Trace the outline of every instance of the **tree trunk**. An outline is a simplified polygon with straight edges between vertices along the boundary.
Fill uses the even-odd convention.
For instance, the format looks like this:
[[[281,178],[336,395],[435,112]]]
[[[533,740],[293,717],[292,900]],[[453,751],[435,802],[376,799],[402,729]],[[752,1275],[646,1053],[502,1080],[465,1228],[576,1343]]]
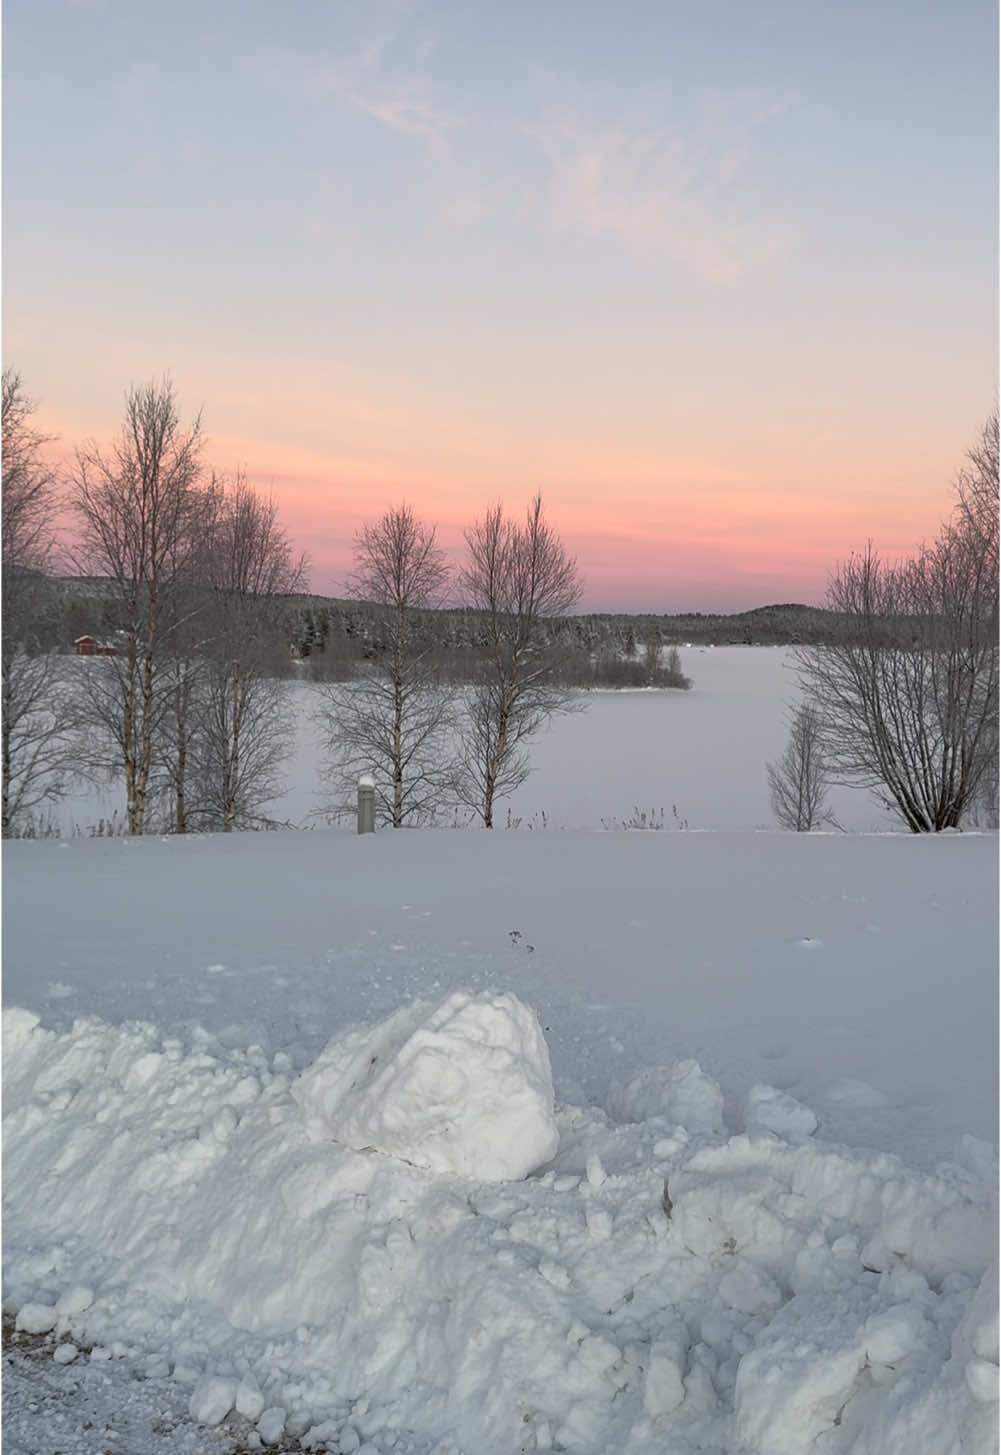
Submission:
[[[502,705],[498,719],[498,735],[496,748],[489,760],[485,777],[485,786],[483,815],[485,828],[493,829],[493,804],[498,776],[505,759],[507,750],[509,707],[502,693]]]
[[[403,609],[398,612],[394,662],[394,708],[393,731],[393,828],[399,828],[403,824],[403,721],[404,715],[403,692]]]
[[[141,818],[137,818],[137,781],[134,738],[135,734],[134,710],[135,680],[135,662],[130,649],[127,681],[124,689],[122,709],[122,751],[126,791],[128,831],[130,835],[142,834]]]
[[[8,838],[11,829],[10,806],[11,763],[10,738],[11,732],[9,712],[9,695],[6,669],[4,675],[4,708],[0,725],[0,737],[2,737],[2,838]]]
[[[227,769],[224,811],[224,831],[230,833],[234,830],[238,809],[240,746],[241,727],[240,722],[239,683],[234,680],[232,696],[232,721],[227,754]]]
[[[179,734],[176,771],[175,778],[175,833],[180,834],[186,834],[186,740],[183,728]]]

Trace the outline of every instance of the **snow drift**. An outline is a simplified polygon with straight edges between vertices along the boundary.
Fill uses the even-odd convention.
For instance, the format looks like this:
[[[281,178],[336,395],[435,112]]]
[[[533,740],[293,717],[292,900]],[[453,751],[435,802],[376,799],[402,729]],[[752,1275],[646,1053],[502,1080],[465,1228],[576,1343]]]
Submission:
[[[90,1017],[57,1034],[23,1010],[4,1013],[6,1308],[97,1358],[117,1357],[190,1388],[190,1413],[214,1424],[235,1409],[266,1443],[291,1433],[307,1448],[494,1453],[565,1448],[581,1455],[744,1450],[762,1455],[992,1450],[998,1353],[992,1191],[967,1158],[920,1175],[892,1156],[816,1142],[807,1121],[760,1087],[746,1133],[730,1137],[718,1123],[719,1091],[691,1062],[655,1069],[618,1097],[619,1122],[594,1109],[557,1107],[555,1145],[546,1056],[534,1015],[510,996],[454,995],[437,1007],[408,1006],[381,1023],[335,1039],[295,1083],[285,1055],[233,1048],[195,1031],[187,1043],[138,1021],[117,1028]],[[512,1115],[469,1092],[471,1115],[463,1121],[464,1081],[431,1074],[447,1046],[465,1076],[494,1069]],[[792,1137],[771,1131],[759,1110],[778,1105]],[[384,1145],[378,1153],[346,1145],[375,1135]],[[493,1148],[471,1176],[481,1133]],[[491,1061],[490,1035],[504,1053]]]
[[[359,1151],[374,1149],[435,1172],[491,1181],[519,1180],[553,1157],[558,1144],[549,1053],[536,1015],[512,994],[474,996],[459,990],[435,1007],[421,1000],[397,1012],[379,1025],[334,1036],[314,1064],[292,1087],[292,1094],[303,1110],[308,1134],[315,1140],[333,1139]]]

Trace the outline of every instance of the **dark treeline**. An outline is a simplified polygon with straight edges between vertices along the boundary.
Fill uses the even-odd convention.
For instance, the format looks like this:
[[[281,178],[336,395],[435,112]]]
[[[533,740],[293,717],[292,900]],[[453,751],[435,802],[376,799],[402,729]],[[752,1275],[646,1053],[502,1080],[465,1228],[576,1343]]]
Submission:
[[[545,621],[541,640],[564,655],[567,680],[577,686],[690,685],[677,679],[681,671],[670,649],[685,645],[795,645],[831,642],[839,637],[838,618],[829,611],[804,605],[774,605],[732,615],[695,613],[670,615],[607,613],[581,613]],[[388,647],[388,618],[383,607],[355,600],[309,596],[290,604],[288,620],[292,653],[310,661],[318,678],[349,672],[352,663],[377,659]],[[435,652],[448,674],[461,681],[486,645],[487,624],[481,613],[466,607],[443,607],[412,612],[412,631],[424,650]]]
[[[665,633],[653,618],[586,614],[545,619],[538,626],[537,650],[552,653],[555,676],[562,686],[585,688],[653,686],[686,688],[691,685],[682,672],[675,636]],[[349,678],[360,664],[378,662],[391,648],[393,624],[392,613],[373,603],[313,596],[289,606],[288,623],[291,653],[305,663],[316,680],[341,680]],[[443,680],[459,684],[476,679],[490,645],[490,629],[487,615],[472,608],[414,609],[409,616],[409,631],[414,648],[434,663]]]
[[[836,613],[804,604],[779,604],[727,615],[702,613],[669,614],[581,613],[544,622],[542,643],[559,651],[559,680],[574,687],[688,687],[676,649],[681,646],[822,645],[838,642],[844,635]],[[303,594],[288,599],[273,627],[268,659],[276,676],[308,677],[321,681],[349,680],[359,666],[379,661],[390,648],[392,617],[384,606],[357,600]],[[489,636],[483,614],[466,607],[412,609],[408,615],[415,644],[432,655],[444,680],[462,682],[475,675]],[[100,638],[111,624],[104,582],[92,578],[65,577],[48,580],[48,607],[37,626],[44,650],[71,650],[76,637],[88,634]]]
[[[595,680],[604,681],[601,672],[608,672],[608,685],[641,685],[645,678],[640,660],[649,642],[663,646],[786,645],[823,644],[840,639],[838,616],[828,610],[801,604],[770,605],[735,614],[668,614],[582,613],[546,622],[546,641],[581,654],[577,666],[579,684],[586,685],[598,660],[586,665],[583,658],[608,658]],[[294,661],[311,659],[318,677],[337,675],[337,664],[374,660],[385,650],[388,639],[386,608],[352,599],[303,594],[289,599],[273,644],[276,671],[289,672]],[[88,577],[56,577],[49,580],[51,602],[44,628],[46,650],[69,649],[75,637],[87,633],[98,635],[106,618],[104,582]],[[444,661],[453,657],[458,675],[467,656],[474,661],[485,641],[486,629],[481,613],[466,607],[442,607],[411,611],[410,617],[415,635],[425,648],[438,652]],[[612,658],[629,668],[622,658],[637,660],[616,682]]]
[[[813,623],[812,617],[825,618],[826,613],[804,608],[769,608],[735,617],[583,614],[546,621],[540,631],[540,645],[559,650],[559,676],[564,685],[582,687],[691,686],[682,673],[676,647],[687,644],[774,644],[823,639],[826,622]],[[348,680],[358,666],[379,661],[389,650],[392,638],[392,615],[384,606],[347,599],[302,595],[285,598],[271,620],[268,663],[276,676],[321,680]],[[76,640],[87,635],[113,646],[116,613],[105,582],[98,578],[55,576],[40,579],[34,643],[37,651],[72,654]],[[407,616],[414,645],[431,654],[444,680],[462,682],[475,677],[488,643],[487,624],[481,613],[467,608],[412,609]],[[756,627],[752,619],[775,611],[806,614],[807,625],[798,632],[784,634],[766,621]]]

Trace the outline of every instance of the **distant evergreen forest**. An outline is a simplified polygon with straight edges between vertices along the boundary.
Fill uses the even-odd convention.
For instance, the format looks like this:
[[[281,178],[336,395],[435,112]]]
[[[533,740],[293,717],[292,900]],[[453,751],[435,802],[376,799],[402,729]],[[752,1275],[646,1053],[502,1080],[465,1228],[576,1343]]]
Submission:
[[[624,662],[641,658],[653,643],[665,649],[687,645],[794,645],[835,640],[838,620],[828,611],[800,604],[781,604],[730,615],[697,613],[671,614],[580,613],[543,622],[545,642],[564,651],[592,656],[610,656]],[[356,601],[305,595],[290,611],[291,636],[301,656],[319,654],[377,656],[382,649],[380,622],[386,618],[383,607]],[[424,610],[413,613],[413,632],[433,650],[446,654],[476,653],[485,644],[484,625],[478,612],[461,607]]]
[[[823,643],[838,639],[838,619],[830,611],[790,602],[733,614],[582,613],[543,622],[542,643],[559,657],[566,686],[688,686],[675,651],[679,646],[768,645],[772,646]],[[303,594],[289,597],[272,645],[274,670],[279,675],[306,675],[317,680],[349,680],[361,664],[375,662],[389,649],[388,613],[385,607],[353,599]],[[445,678],[456,681],[473,678],[486,641],[485,623],[478,611],[460,606],[411,611],[410,624],[415,645],[432,654]],[[52,609],[38,636],[43,649],[71,651],[74,639],[87,633],[101,639],[104,628],[104,584],[99,577],[52,577]]]

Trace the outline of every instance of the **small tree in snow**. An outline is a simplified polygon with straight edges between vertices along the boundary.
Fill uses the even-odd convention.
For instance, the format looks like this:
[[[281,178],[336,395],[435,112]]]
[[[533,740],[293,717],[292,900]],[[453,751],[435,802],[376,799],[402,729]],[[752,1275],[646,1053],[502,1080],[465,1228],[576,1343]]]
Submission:
[[[70,480],[69,503],[79,525],[75,559],[80,571],[104,578],[105,627],[118,633],[118,653],[81,676],[86,718],[91,728],[90,767],[102,770],[120,768],[125,778],[129,835],[144,833],[155,768],[155,748],[167,701],[163,665],[182,614],[176,608],[178,593],[189,585],[189,559],[201,548],[199,478],[202,441],[199,415],[187,430],[181,426],[173,384],[168,378],[128,389],[121,437],[109,452],[93,444],[78,450]]]
[[[365,526],[356,541],[352,589],[356,598],[378,604],[384,649],[356,681],[327,689],[319,717],[326,731],[334,774],[343,788],[367,772],[375,776],[380,815],[395,828],[432,821],[449,800],[456,771],[452,762],[453,696],[441,683],[427,643],[419,639],[414,615],[419,609],[440,604],[450,583],[447,557],[437,544],[435,528],[418,520],[407,504],[388,509],[378,522]]]
[[[810,705],[801,705],[793,715],[789,741],[781,758],[767,768],[772,808],[781,827],[799,832],[808,832],[824,823],[833,822],[825,801],[829,779],[819,716]]]
[[[226,832],[267,822],[263,809],[280,792],[280,767],[292,750],[293,726],[286,685],[276,674],[274,647],[286,614],[288,598],[305,585],[307,559],[296,552],[278,517],[277,502],[257,492],[239,471],[231,483],[216,482],[215,515],[207,562],[214,590],[207,630],[204,671],[199,682],[199,761],[197,770],[200,823]]]
[[[467,697],[458,792],[462,802],[481,817],[485,828],[492,828],[494,800],[515,790],[529,773],[527,741],[556,713],[574,710],[573,694],[559,685],[560,655],[567,649],[545,642],[545,619],[567,615],[579,598],[581,587],[576,563],[545,518],[541,495],[534,497],[522,526],[505,516],[501,504],[492,508],[465,533],[469,556],[460,581],[468,604],[481,613],[486,639],[485,662]]]

